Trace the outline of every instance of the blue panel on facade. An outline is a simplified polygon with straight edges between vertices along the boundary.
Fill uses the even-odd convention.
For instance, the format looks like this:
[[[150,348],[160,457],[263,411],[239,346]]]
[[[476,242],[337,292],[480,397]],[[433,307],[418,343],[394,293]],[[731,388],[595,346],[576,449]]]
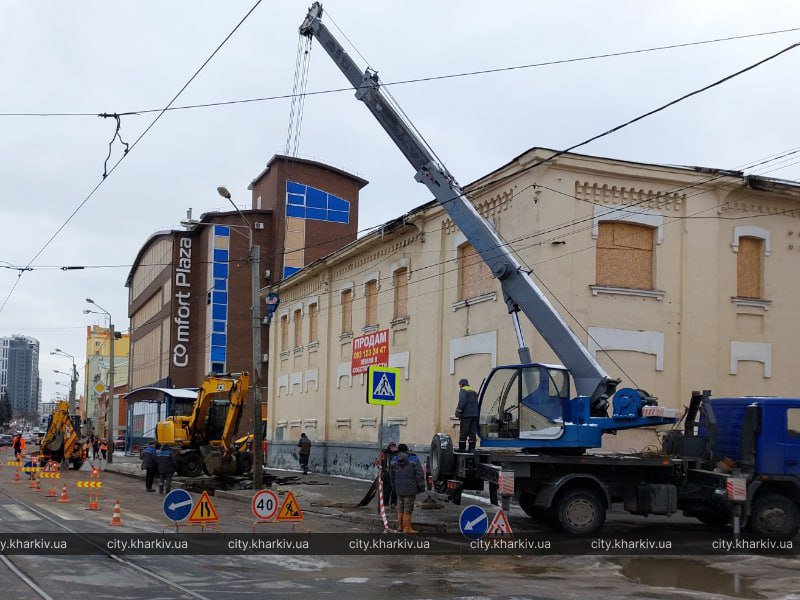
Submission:
[[[314,208],[308,207],[306,210],[306,219],[319,220],[323,221],[327,220],[327,210],[318,208]]]
[[[286,189],[287,193],[305,195],[306,191],[306,187],[305,185],[290,181],[286,181]]]
[[[334,211],[328,210],[328,221],[338,223],[349,223],[349,213],[340,211]]]
[[[220,225],[214,225],[214,236],[229,237],[230,233],[229,227]]]
[[[300,268],[292,267],[287,267],[284,267],[284,275],[283,273],[284,278],[285,278],[300,270]]]
[[[300,206],[288,205],[286,209],[286,213],[288,217],[305,218],[305,208]]]
[[[219,279],[214,279],[214,285],[213,289],[216,290],[225,291],[227,288],[227,283],[226,279],[221,279],[217,278]]]
[[[213,266],[213,278],[228,278],[228,263],[215,263]]]
[[[316,208],[327,209],[327,200],[328,194],[325,192],[309,186],[307,190],[306,199],[306,206]]]
[[[226,249],[214,249],[213,254],[213,262],[228,262],[229,258],[229,251]]]
[[[305,196],[297,194],[287,194],[287,200],[288,204],[295,205],[305,205]]]
[[[345,211],[349,212],[349,202],[338,197],[332,194],[328,194],[328,208],[331,210],[341,211]]]
[[[212,319],[215,320],[222,320],[222,321],[226,320],[227,314],[227,305],[221,304],[212,304]]]
[[[212,333],[211,338],[211,342],[212,346],[226,346],[226,335],[223,333]]]
[[[225,372],[224,363],[212,363],[211,366],[211,372],[216,373],[221,373]]]
[[[225,333],[226,329],[226,325],[225,321],[212,321],[212,331],[215,333]]]
[[[228,304],[228,296],[227,292],[221,291],[214,291],[213,294],[213,304]]]
[[[211,362],[220,362],[224,364],[226,356],[226,350],[224,346],[223,347],[211,346]]]

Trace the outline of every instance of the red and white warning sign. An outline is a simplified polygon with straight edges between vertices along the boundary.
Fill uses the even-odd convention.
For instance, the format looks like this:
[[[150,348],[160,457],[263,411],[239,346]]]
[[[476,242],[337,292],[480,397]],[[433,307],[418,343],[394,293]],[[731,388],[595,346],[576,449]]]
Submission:
[[[734,502],[744,502],[747,498],[747,480],[744,478],[732,478],[726,481],[726,489],[729,499]]]
[[[280,509],[275,521],[285,521],[294,522],[303,520],[303,514],[297,503],[294,495],[290,490],[286,495],[285,499]]]
[[[512,532],[510,524],[505,513],[501,507],[498,511],[488,528],[487,532],[487,536],[511,536]]]
[[[220,520],[218,514],[207,492],[203,491],[200,498],[193,508],[191,513],[188,518],[188,521],[193,524],[199,523],[201,524],[216,523]]]
[[[253,496],[252,503],[252,511],[255,517],[261,521],[269,521],[274,518],[278,510],[278,499],[276,494],[269,490],[261,490]]]

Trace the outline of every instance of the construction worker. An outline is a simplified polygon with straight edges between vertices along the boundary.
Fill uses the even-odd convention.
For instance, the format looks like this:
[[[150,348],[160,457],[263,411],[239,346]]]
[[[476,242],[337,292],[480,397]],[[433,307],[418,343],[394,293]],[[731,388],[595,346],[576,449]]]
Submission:
[[[103,439],[100,444],[100,450],[101,458],[103,459],[107,459],[108,448],[108,444],[106,440],[104,439]]]
[[[418,532],[412,528],[412,514],[417,494],[425,491],[425,482],[424,473],[416,454],[410,453],[407,444],[400,443],[397,453],[391,460],[390,475],[392,489],[396,491],[398,498],[398,531],[411,534]]]
[[[308,466],[311,450],[312,443],[305,433],[301,433],[301,435],[297,445],[299,448],[299,462],[304,474],[308,474]]]
[[[153,488],[153,482],[158,471],[156,460],[156,445],[155,441],[151,440],[143,451],[142,462],[142,469],[146,471],[146,476],[145,483],[147,492],[156,492]]]
[[[477,392],[469,386],[468,380],[462,378],[459,382],[460,390],[458,404],[455,412],[455,416],[460,419],[460,425],[458,451],[463,452],[467,450],[466,443],[469,442],[468,451],[474,451],[476,444],[479,422],[479,405]]]
[[[156,460],[159,476],[159,493],[163,495],[165,493],[169,494],[171,490],[172,478],[177,469],[177,462],[174,454],[171,448],[166,444],[156,451]]]
[[[18,461],[26,448],[26,443],[24,437],[19,431],[14,442],[14,449],[16,458]]]

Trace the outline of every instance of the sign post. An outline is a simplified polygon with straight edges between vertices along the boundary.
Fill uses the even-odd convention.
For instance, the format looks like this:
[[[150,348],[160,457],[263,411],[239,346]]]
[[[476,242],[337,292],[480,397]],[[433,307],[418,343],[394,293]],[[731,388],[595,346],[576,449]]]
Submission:
[[[368,366],[367,404],[380,405],[380,424],[378,430],[378,450],[381,451],[383,447],[383,442],[382,438],[384,419],[384,406],[388,405],[393,406],[397,406],[399,401],[399,391],[400,369],[391,367],[381,366]]]
[[[179,523],[187,519],[193,508],[193,500],[189,492],[183,489],[174,489],[165,496],[163,503],[163,511],[166,518],[174,523],[177,532],[179,528]]]

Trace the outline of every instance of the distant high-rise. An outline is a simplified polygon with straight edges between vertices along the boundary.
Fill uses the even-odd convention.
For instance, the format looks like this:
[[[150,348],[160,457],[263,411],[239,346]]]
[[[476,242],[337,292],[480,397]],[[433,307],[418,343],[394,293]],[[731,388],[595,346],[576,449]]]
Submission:
[[[39,377],[39,341],[30,337],[19,335],[0,338],[0,395],[8,399],[15,414],[36,413],[41,397],[41,381]]]

